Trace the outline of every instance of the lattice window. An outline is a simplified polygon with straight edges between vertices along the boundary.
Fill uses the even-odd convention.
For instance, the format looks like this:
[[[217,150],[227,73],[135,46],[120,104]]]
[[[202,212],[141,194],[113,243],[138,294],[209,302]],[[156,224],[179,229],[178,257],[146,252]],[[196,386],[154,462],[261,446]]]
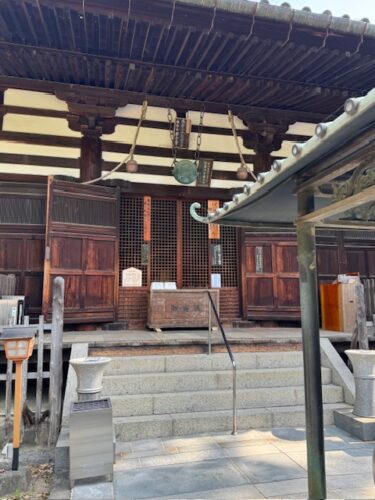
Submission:
[[[142,282],[143,286],[147,286],[147,264],[142,264],[143,227],[143,197],[132,197],[124,194],[121,196],[120,219],[120,243],[119,247],[120,267],[120,286],[122,270],[131,267],[135,267],[142,270]]]
[[[176,201],[172,200],[166,200],[152,199],[151,222],[151,282],[177,282],[177,222]]]
[[[185,288],[207,288],[209,279],[208,246],[208,229],[206,225],[196,222],[191,216],[189,211],[192,201],[182,201],[182,286]],[[202,213],[207,213],[207,202],[202,202]]]
[[[88,225],[108,226],[110,227],[115,225],[116,217],[116,206],[114,202],[110,201],[101,201],[94,199],[81,199],[55,194],[53,198],[52,207],[52,220],[55,222],[61,222]]]
[[[221,226],[220,229],[220,240],[213,240],[211,244],[212,245],[219,243],[221,244],[221,265],[212,265],[211,272],[221,274],[221,287],[238,287],[238,275],[237,264],[238,260],[237,249],[237,233],[236,228]]]
[[[28,197],[15,195],[15,196],[4,195],[0,193],[0,224],[29,224],[44,225],[45,223],[46,202],[45,198]]]

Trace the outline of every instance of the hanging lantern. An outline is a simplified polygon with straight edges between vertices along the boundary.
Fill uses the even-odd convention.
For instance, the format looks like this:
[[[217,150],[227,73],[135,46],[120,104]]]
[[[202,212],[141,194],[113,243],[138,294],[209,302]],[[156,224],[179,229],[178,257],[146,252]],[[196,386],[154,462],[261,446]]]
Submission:
[[[126,163],[126,172],[129,173],[134,173],[138,172],[138,163],[132,156]]]
[[[247,168],[243,165],[242,165],[237,169],[236,174],[237,178],[240,180],[246,180],[248,177],[248,172]]]

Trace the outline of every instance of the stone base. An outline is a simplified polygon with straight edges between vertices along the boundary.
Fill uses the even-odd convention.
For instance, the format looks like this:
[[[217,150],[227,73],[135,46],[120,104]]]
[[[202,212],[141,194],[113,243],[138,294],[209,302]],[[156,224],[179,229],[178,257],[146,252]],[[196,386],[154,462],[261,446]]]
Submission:
[[[10,494],[14,499],[13,495],[15,495],[17,491],[27,491],[30,483],[31,477],[31,473],[29,467],[20,466],[18,471],[7,470],[7,464],[0,463],[0,468],[6,469],[1,473],[0,482],[0,497],[3,498]]]
[[[350,409],[345,408],[345,409],[334,410],[334,422],[336,426],[342,429],[352,435],[357,437],[363,441],[371,441],[375,440],[375,418],[364,417],[360,417],[353,414],[353,408],[348,408]]]

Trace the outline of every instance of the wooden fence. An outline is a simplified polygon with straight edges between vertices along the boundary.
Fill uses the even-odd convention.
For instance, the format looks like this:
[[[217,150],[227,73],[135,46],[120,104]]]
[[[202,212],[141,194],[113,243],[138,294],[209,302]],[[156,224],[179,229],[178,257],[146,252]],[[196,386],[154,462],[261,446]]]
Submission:
[[[61,418],[62,366],[63,310],[64,282],[63,278],[55,278],[53,285],[52,323],[45,323],[44,316],[39,316],[38,325],[29,325],[29,317],[25,317],[23,328],[37,328],[37,334],[34,348],[37,352],[36,371],[29,370],[30,360],[24,360],[23,365],[22,402],[22,437],[24,433],[25,426],[32,426],[35,431],[35,438],[38,443],[41,439],[40,430],[42,422],[48,419],[48,443],[51,447],[57,442]],[[6,381],[5,394],[5,431],[7,440],[11,441],[12,425],[12,412],[13,406],[12,402],[13,382],[15,378],[12,361],[7,361],[6,375],[0,375],[0,381]],[[28,384],[29,380],[36,380],[35,410],[30,409],[27,402]],[[47,378],[49,381],[49,395],[48,408],[42,412],[43,389]],[[50,351],[48,371],[44,371],[45,357],[47,346]],[[51,333],[50,342],[46,342],[45,333]]]

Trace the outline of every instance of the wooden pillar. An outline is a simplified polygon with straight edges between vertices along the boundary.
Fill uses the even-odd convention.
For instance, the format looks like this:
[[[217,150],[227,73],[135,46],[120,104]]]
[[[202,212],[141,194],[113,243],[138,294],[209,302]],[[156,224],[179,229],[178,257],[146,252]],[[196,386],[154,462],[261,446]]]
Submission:
[[[102,89],[90,88],[83,88],[75,87],[68,90],[59,90],[55,92],[56,97],[66,102],[68,106],[68,111],[67,118],[69,126],[72,130],[82,133],[81,143],[80,166],[80,178],[81,182],[85,182],[99,178],[102,173],[102,143],[101,138],[102,134],[113,134],[117,123],[116,114],[117,108],[127,105],[127,100],[125,96],[114,96],[109,92],[103,93]]]
[[[99,178],[102,172],[102,146],[100,134],[90,131],[84,131],[81,140],[80,169],[80,178],[81,182],[84,182]]]
[[[286,120],[276,123],[264,121],[257,122],[244,118],[244,124],[248,127],[248,131],[243,136],[243,143],[246,148],[253,149],[255,153],[255,156],[253,164],[253,171],[255,175],[259,173],[269,171],[271,167],[273,160],[271,153],[280,149],[282,145],[284,135],[287,131],[289,127],[289,121]]]

